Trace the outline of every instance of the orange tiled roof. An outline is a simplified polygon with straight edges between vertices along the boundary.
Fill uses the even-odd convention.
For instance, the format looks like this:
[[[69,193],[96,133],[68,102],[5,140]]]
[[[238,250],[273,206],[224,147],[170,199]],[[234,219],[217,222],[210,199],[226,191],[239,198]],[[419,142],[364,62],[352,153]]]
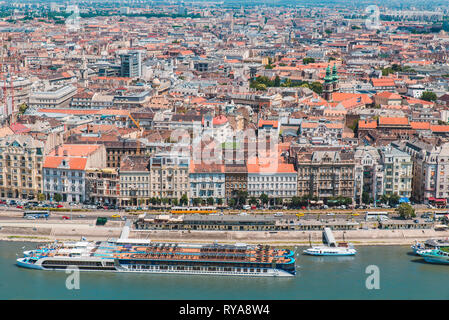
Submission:
[[[377,128],[377,121],[375,120],[370,121],[364,120],[359,120],[358,127],[360,129],[373,129]]]
[[[378,120],[379,125],[408,125],[409,123],[408,118],[404,117],[380,117]]]
[[[53,168],[55,169],[59,167],[64,159],[68,161],[68,165],[71,170],[84,170],[86,167],[87,162],[87,158],[75,157],[66,157],[58,156],[60,157],[52,156],[46,156],[45,159],[43,167],[46,168]]]
[[[411,127],[416,130],[430,130],[431,125],[430,124],[429,122],[410,122]]]
[[[71,157],[75,156],[82,157],[86,157],[101,147],[101,145],[89,144],[64,144],[52,150],[49,154],[49,156],[62,156],[66,151],[67,156]],[[55,153],[58,152],[58,154]]]
[[[449,132],[449,125],[431,125],[430,128],[431,131],[434,132]]]

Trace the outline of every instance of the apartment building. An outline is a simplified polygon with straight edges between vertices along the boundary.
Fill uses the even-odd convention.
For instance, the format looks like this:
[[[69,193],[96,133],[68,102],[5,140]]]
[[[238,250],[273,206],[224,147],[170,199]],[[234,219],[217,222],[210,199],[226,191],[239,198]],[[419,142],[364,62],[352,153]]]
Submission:
[[[294,164],[283,163],[279,161],[276,166],[271,163],[261,163],[259,160],[255,161],[249,160],[247,165],[248,179],[247,185],[249,197],[259,197],[263,194],[266,194],[270,198],[290,199],[297,194],[297,173],[294,168]]]
[[[151,194],[150,191],[150,177],[149,164],[150,158],[145,156],[133,156],[125,156],[121,161],[119,174],[120,184],[119,198],[121,206],[129,206],[148,205]]]
[[[64,108],[69,107],[72,97],[76,95],[77,91],[76,87],[72,85],[63,85],[65,86],[53,87],[36,91],[30,93],[29,105],[40,108]]]
[[[56,194],[61,195],[64,202],[82,202],[87,199],[86,182],[86,170],[93,168],[104,168],[106,165],[106,152],[103,145],[69,144],[58,146],[53,150],[45,158],[43,167],[44,179],[43,193],[45,194],[47,200],[54,200]]]
[[[355,149],[354,157],[355,161],[355,180],[354,185],[355,201],[359,204],[363,203],[362,199],[365,192],[373,201],[379,200],[383,193],[383,180],[384,172],[379,151],[377,148],[370,146],[361,146]]]
[[[449,143],[445,143],[441,145],[436,145],[430,141],[411,140],[404,142],[401,149],[409,154],[413,162],[412,196],[415,201],[426,203],[437,201],[446,202],[449,197]]]
[[[410,198],[412,194],[413,163],[409,154],[391,145],[389,145],[380,149],[381,158],[381,162],[383,166],[384,174],[383,184],[384,194],[390,195],[395,194],[399,195],[402,198]]]
[[[239,192],[248,192],[248,173],[247,169],[246,164],[241,164],[233,163],[231,164],[226,164],[224,169],[225,173],[225,195],[226,203],[229,203],[229,200],[236,197]]]
[[[298,183],[298,196],[305,196],[316,197],[321,200],[339,196],[344,197],[353,198],[354,194],[355,161],[353,152],[344,150],[340,151],[320,150],[321,151],[299,152],[296,156],[296,163]]]
[[[29,136],[25,135],[11,135],[0,139],[0,193],[1,197],[29,199],[37,199],[38,194],[42,192],[42,168],[44,160],[44,143]]]
[[[89,202],[98,203],[112,204],[116,205],[119,203],[118,200],[120,193],[120,186],[119,175],[118,171],[114,168],[95,168],[91,169],[86,169],[86,186],[87,198],[91,201]]]
[[[190,157],[187,155],[178,154],[174,155],[169,153],[160,153],[151,157],[149,162],[150,178],[150,197],[163,198],[180,199],[185,193],[189,199],[190,197],[189,172]]]
[[[218,199],[223,199],[225,196],[225,170],[223,164],[216,164],[194,163],[193,160],[190,164],[190,172],[189,176],[190,182],[190,194],[191,198],[200,198],[204,200],[211,197],[212,197],[216,203]]]

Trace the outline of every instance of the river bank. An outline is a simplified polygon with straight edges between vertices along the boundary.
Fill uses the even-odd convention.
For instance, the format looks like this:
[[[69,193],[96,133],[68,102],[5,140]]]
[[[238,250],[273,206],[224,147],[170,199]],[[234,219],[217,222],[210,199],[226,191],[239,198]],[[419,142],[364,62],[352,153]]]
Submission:
[[[0,240],[11,241],[43,242],[66,241],[76,241],[83,237],[92,241],[106,240],[110,238],[119,238],[124,225],[124,221],[111,221],[105,226],[96,226],[95,221],[79,222],[72,221],[58,222],[43,221],[35,222],[11,221],[0,223]],[[277,232],[259,231],[199,231],[177,230],[131,230],[129,238],[148,239],[157,241],[180,242],[211,242],[230,243],[235,242],[256,243],[287,246],[318,244],[322,242],[322,231],[281,231]],[[357,246],[374,245],[410,245],[416,240],[425,240],[431,238],[444,238],[449,237],[449,231],[436,231],[432,229],[413,230],[407,229],[402,230],[368,229],[370,230],[358,229],[360,230],[334,231],[334,235],[337,242],[345,241],[350,242]]]

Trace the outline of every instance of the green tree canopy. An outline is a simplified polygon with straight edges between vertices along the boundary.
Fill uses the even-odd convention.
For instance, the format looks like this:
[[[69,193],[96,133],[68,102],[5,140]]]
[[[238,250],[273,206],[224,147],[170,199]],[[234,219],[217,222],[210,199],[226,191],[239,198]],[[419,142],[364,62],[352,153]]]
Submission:
[[[307,57],[303,59],[303,64],[308,65],[306,64],[313,63],[315,62],[315,59],[310,57]]]
[[[28,105],[26,103],[22,103],[19,107],[19,112],[20,114],[24,114],[28,108]]]
[[[180,204],[183,206],[187,206],[188,204],[188,198],[186,194],[183,194],[180,200]]]
[[[410,219],[416,217],[415,210],[410,204],[406,203],[401,203],[396,210],[400,217],[404,219]]]
[[[212,197],[208,197],[207,200],[207,204],[209,205],[213,205],[214,203],[214,198]]]
[[[436,101],[437,99],[437,97],[435,93],[430,91],[426,91],[422,93],[421,98],[422,100],[431,101]]]
[[[267,196],[264,192],[263,194],[261,194],[259,198],[263,204],[267,204],[269,201],[269,199],[268,194]]]

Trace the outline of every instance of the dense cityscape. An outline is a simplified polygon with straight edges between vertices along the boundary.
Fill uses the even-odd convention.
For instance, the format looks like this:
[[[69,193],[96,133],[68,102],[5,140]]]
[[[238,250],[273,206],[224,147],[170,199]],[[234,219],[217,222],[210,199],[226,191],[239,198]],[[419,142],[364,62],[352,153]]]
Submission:
[[[424,242],[412,245],[414,256],[421,255],[426,262],[449,263],[449,241],[436,239],[449,235],[449,4],[445,1],[328,1],[325,5],[318,1],[42,1],[0,2],[0,240],[56,242],[27,252],[18,261],[19,267],[56,270],[72,263],[85,269],[138,272],[275,276],[296,276],[296,245],[311,245],[305,255],[356,255],[353,244],[335,242],[335,238],[371,245],[411,245],[415,238]],[[180,245],[176,242],[213,241],[214,245]],[[76,244],[58,244],[57,240],[79,240]],[[325,247],[313,247],[311,243],[323,240]],[[282,249],[267,246],[282,245]]]

